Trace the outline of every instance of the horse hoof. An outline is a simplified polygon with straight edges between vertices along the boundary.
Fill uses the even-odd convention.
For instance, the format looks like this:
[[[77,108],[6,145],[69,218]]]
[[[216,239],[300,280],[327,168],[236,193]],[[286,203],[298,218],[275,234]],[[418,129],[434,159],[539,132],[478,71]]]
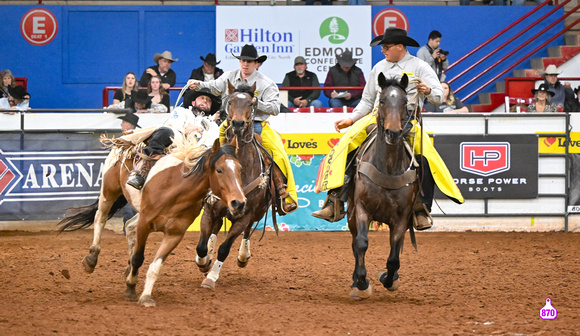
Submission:
[[[90,274],[93,273],[96,265],[96,261],[93,257],[86,255],[82,262],[82,264],[85,271],[85,272]]]
[[[391,291],[395,291],[399,288],[400,284],[398,275],[396,272],[395,274],[393,282],[391,286],[388,286],[386,282],[387,282],[387,278],[388,272],[389,271],[383,270],[378,272],[378,278],[379,280],[387,290]]]
[[[356,287],[351,287],[350,294],[349,294],[352,299],[356,299],[356,300],[369,298],[372,294],[372,288],[370,284],[369,284],[368,288],[364,290],[361,290]]]
[[[136,285],[128,285],[124,294],[124,298],[129,301],[137,301],[138,297],[135,289]]]
[[[237,262],[237,264],[239,268],[242,268],[246,267],[250,259],[251,258],[246,259],[245,263],[244,261],[243,263],[238,257]]]
[[[205,273],[209,272],[211,268],[212,264],[212,260],[210,258],[208,262],[206,265],[201,265],[197,263],[197,259],[196,262],[196,264],[198,267],[200,271],[200,272]]]
[[[205,278],[202,283],[201,286],[201,287],[211,289],[215,289],[215,281],[209,278]]]
[[[154,307],[156,306],[156,302],[152,299],[150,295],[145,295],[140,298],[138,304],[144,307]]]
[[[391,287],[387,287],[387,290],[392,291],[396,291],[399,287],[400,284],[398,279],[394,281],[393,280],[393,285]]]

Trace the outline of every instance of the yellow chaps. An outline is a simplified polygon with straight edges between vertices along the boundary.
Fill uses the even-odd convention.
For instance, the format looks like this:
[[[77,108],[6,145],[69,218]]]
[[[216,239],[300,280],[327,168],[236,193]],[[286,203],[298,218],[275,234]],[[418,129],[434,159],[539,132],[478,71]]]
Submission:
[[[285,199],[285,202],[290,203],[297,203],[297,192],[291,164],[286,153],[282,140],[279,134],[271,128],[267,121],[261,121],[262,129],[261,137],[262,139],[262,144],[270,153],[283,174],[287,179],[287,186],[286,190],[291,197]],[[225,143],[225,131],[227,127],[227,120],[221,124],[219,137],[221,143]]]
[[[315,189],[317,193],[337,188],[343,185],[346,166],[346,162],[347,154],[359,147],[365,139],[367,135],[366,129],[368,125],[376,123],[376,118],[373,114],[369,114],[352,125],[346,133],[342,136],[340,140],[323,160],[319,168]],[[464,198],[455,183],[448,169],[440,156],[435,149],[427,133],[422,130],[418,124],[414,120],[412,129],[409,133],[408,139],[411,145],[414,149],[415,155],[421,154],[421,137],[423,136],[425,140],[423,143],[423,156],[428,160],[433,178],[439,189],[447,196],[455,202],[460,204],[464,202]]]

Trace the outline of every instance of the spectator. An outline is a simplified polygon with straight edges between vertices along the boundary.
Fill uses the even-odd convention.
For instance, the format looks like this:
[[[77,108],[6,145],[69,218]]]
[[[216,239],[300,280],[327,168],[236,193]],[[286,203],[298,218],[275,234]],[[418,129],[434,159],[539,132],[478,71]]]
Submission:
[[[6,98],[10,97],[8,88],[14,86],[15,84],[15,79],[13,75],[10,70],[7,69],[0,72],[0,77],[2,81],[0,88],[0,98]]]
[[[324,5],[331,5],[331,0],[321,0],[321,4]],[[314,0],[306,0],[305,3],[305,5],[314,5]]]
[[[429,101],[426,102],[424,106],[424,112],[449,113],[465,113],[469,112],[468,108],[458,99],[454,95],[452,90],[447,82],[443,81],[441,84],[444,93],[443,102],[440,104],[435,104]]]
[[[216,55],[212,53],[208,53],[204,59],[201,55],[200,58],[203,62],[202,66],[193,70],[191,74],[190,79],[194,79],[202,81],[208,81],[214,79],[216,79],[223,74],[224,71],[221,69],[215,66],[222,61],[216,62]]]
[[[330,68],[325,81],[324,86],[365,86],[366,82],[362,70],[355,65],[356,59],[352,59],[352,52],[349,50],[345,50],[341,55],[337,55],[337,64]],[[330,107],[343,107],[341,106],[355,107],[360,101],[362,94],[362,90],[343,91],[337,92],[334,90],[324,90],[325,95],[329,98],[329,103]]]
[[[161,84],[161,78],[158,76],[152,76],[150,81],[147,86],[147,91],[151,99],[152,104],[151,107],[151,111],[154,113],[165,113],[170,111],[170,97],[163,86]]]
[[[139,117],[133,113],[127,113],[127,114],[116,118],[122,120],[121,123],[121,127],[123,134],[124,135],[128,134],[137,128],[141,128],[142,127],[138,125]]]
[[[558,108],[556,104],[555,104],[550,101],[551,97],[554,97],[554,92],[550,90],[548,85],[544,83],[541,83],[538,89],[533,89],[530,91],[534,94],[535,102],[527,106],[527,112],[558,112]]]
[[[125,106],[130,106],[132,103],[132,97],[134,93],[138,90],[136,75],[132,72],[128,72],[125,76],[123,84],[121,89],[116,90],[114,96],[113,101],[113,105],[109,108],[125,108]],[[124,101],[124,104],[119,104]]]
[[[161,54],[158,53],[154,55],[153,59],[157,65],[152,66],[146,69],[142,75],[139,84],[142,87],[147,87],[148,84],[152,76],[158,76],[162,79],[163,87],[167,90],[171,87],[175,86],[176,80],[176,74],[171,68],[171,63],[178,61],[178,59],[172,59],[172,53],[168,51],[165,51]]]
[[[151,101],[151,96],[149,96],[147,90],[141,89],[134,94],[133,101],[133,105],[129,108],[135,113],[148,113],[152,112],[151,109],[152,102]]]
[[[551,100],[555,104],[565,112],[573,112],[575,104],[576,99],[575,99],[573,90],[570,87],[570,83],[566,82],[563,84],[559,81],[557,77],[561,72],[557,70],[555,65],[551,64],[546,67],[545,71],[541,71],[539,74],[545,78],[544,84],[548,85],[548,89],[554,92],[554,95]]]
[[[288,72],[285,76],[281,86],[292,86],[296,87],[301,86],[305,86],[316,87],[320,86],[319,81],[316,74],[306,70],[307,68],[305,57],[299,56],[294,59],[294,71]],[[316,99],[320,96],[320,90],[289,90],[288,93],[289,100],[288,101],[288,107],[306,107],[311,106],[318,107],[322,107],[322,102]]]
[[[574,103],[573,110],[570,112],[580,112],[580,95],[579,90],[580,92],[580,86],[577,87],[579,88],[574,89],[574,93],[576,94],[575,105]]]
[[[445,72],[449,66],[449,63],[447,59],[448,51],[445,51],[439,48],[442,36],[440,32],[436,30],[432,30],[428,37],[428,43],[420,48],[417,53],[417,57],[423,60],[429,64],[433,69],[436,73],[440,81],[443,82],[446,77]]]
[[[8,89],[9,93],[9,97],[0,99],[0,108],[7,109],[15,109],[22,110],[29,109],[29,103],[30,95],[23,86],[19,85],[13,87],[9,86]]]
[[[348,5],[366,5],[366,0],[348,0]]]

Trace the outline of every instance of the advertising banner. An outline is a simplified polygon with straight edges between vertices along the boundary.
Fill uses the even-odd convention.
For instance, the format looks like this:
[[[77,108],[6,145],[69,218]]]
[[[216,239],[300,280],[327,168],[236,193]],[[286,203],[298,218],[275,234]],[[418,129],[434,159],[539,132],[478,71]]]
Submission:
[[[491,198],[506,199],[513,199],[536,198],[538,194],[538,135],[489,135],[485,136],[467,135],[437,135],[434,142],[436,148],[448,167],[457,185],[466,199],[487,199]],[[438,192],[436,198],[441,198],[442,194]]]
[[[356,64],[366,75],[370,72],[372,65],[369,28],[371,21],[371,6],[310,6],[307,10],[302,6],[218,6],[216,10],[216,56],[221,62],[219,67],[226,70],[239,69],[239,61],[232,54],[239,55],[244,44],[253,44],[257,49],[259,55],[268,55],[267,59],[259,69],[276,83],[281,83],[287,72],[293,71],[294,57],[305,56],[308,70],[317,74],[320,83],[324,83],[328,71],[336,62],[336,55],[350,49],[357,60]],[[255,17],[261,18],[258,20],[248,20]],[[303,22],[308,24],[298,24]]]

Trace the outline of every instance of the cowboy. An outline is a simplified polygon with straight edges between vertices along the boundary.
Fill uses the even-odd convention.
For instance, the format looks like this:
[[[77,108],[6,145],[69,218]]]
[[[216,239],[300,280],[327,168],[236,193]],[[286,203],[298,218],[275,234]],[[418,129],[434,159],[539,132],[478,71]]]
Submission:
[[[390,27],[386,29],[384,34],[377,37],[370,42],[371,47],[381,45],[385,58],[374,66],[364,90],[361,101],[354,110],[352,116],[336,121],[334,125],[337,131],[352,126],[342,137],[338,144],[333,149],[333,155],[327,155],[322,164],[331,169],[333,173],[318,179],[315,188],[316,192],[329,191],[322,209],[312,213],[312,216],[334,222],[344,218],[344,206],[355,171],[354,165],[349,165],[345,172],[346,162],[350,162],[355,150],[367,136],[367,127],[376,122],[375,114],[370,113],[377,108],[381,89],[377,82],[378,74],[383,73],[386,78],[401,78],[404,73],[411,78],[410,83],[417,83],[414,87],[410,84],[407,94],[409,101],[406,109],[411,112],[421,110],[425,98],[436,104],[441,103],[444,95],[442,87],[433,69],[425,62],[407,52],[407,46],[419,47],[418,43],[408,35],[404,29]],[[447,168],[430,141],[427,134],[414,122],[411,129],[407,129],[407,138],[415,144],[415,156],[422,152],[423,156],[418,161],[422,166],[420,170],[424,172],[422,186],[422,203],[416,204],[414,209],[417,219],[414,226],[419,230],[429,229],[433,224],[430,214],[435,182],[441,191],[457,203],[464,203],[463,198]],[[416,99],[410,99],[416,94]]]
[[[195,135],[199,140],[203,131],[209,131],[211,126],[197,117],[201,116],[214,114],[220,108],[219,99],[207,89],[188,92],[188,97],[187,108],[183,107],[175,108],[171,114],[166,126],[160,127],[151,134],[147,145],[143,150],[144,155],[140,161],[132,172],[127,184],[139,190],[143,187],[148,173],[158,159],[164,156],[168,147],[172,144],[175,138],[191,135]],[[207,142],[213,144],[213,140]],[[216,133],[215,138],[219,137]]]
[[[176,74],[171,68],[172,63],[178,61],[178,59],[173,59],[171,51],[164,51],[162,54],[156,53],[153,58],[154,62],[158,65],[151,66],[146,69],[143,73],[140,79],[139,83],[140,87],[147,87],[152,76],[159,76],[162,80],[162,86],[167,90],[171,87],[175,86],[176,82]]]
[[[362,70],[354,64],[358,61],[352,57],[352,53],[350,50],[346,50],[341,54],[336,56],[337,60],[337,64],[328,71],[324,86],[364,86],[366,83]],[[324,90],[324,94],[329,98],[329,103],[330,107],[340,107],[344,106],[355,107],[360,101],[362,90],[356,90],[338,92],[334,90]]]
[[[279,135],[272,130],[266,120],[271,115],[277,116],[280,112],[279,93],[278,86],[270,79],[257,70],[258,64],[262,63],[267,59],[266,55],[259,56],[256,49],[253,45],[245,44],[239,56],[231,54],[239,60],[240,68],[226,72],[217,79],[204,82],[194,80],[188,82],[189,88],[197,90],[204,88],[208,88],[214,93],[222,96],[222,105],[227,107],[228,81],[236,88],[241,84],[256,85],[256,93],[257,103],[254,116],[254,132],[261,135],[262,145],[272,153],[273,158],[279,169],[275,169],[274,180],[277,186],[280,197],[283,199],[282,208],[283,213],[289,213],[297,209],[297,195],[291,166]],[[220,139],[225,142],[225,130],[227,126],[224,121],[220,129]],[[285,184],[279,170],[287,178],[287,184]]]
[[[564,112],[580,112],[575,110],[575,99],[573,90],[570,87],[570,83],[566,82],[562,84],[557,77],[562,72],[556,69],[556,65],[551,64],[546,67],[545,71],[541,71],[539,74],[545,78],[544,84],[548,85],[549,89],[554,92],[554,96],[550,100],[560,108],[563,108]]]
[[[137,128],[141,128],[142,127],[138,125],[139,117],[133,113],[129,113],[127,114],[116,118],[122,120],[121,124],[121,128],[124,135],[128,134]]]
[[[208,53],[205,58],[201,56],[199,57],[203,62],[202,66],[193,70],[191,73],[190,79],[196,79],[202,81],[208,81],[214,79],[216,79],[221,76],[224,72],[222,69],[216,67],[217,63],[218,65],[222,61],[216,62],[216,55],[212,53]]]
[[[297,56],[294,61],[294,71],[286,73],[284,80],[283,78],[282,86],[289,86],[298,87],[303,86],[318,87],[320,86],[318,78],[316,74],[307,70],[307,67],[305,58],[301,56]],[[322,102],[318,99],[320,95],[320,90],[289,90],[288,95],[288,107],[306,107],[311,106],[319,108],[323,106]]]
[[[133,99],[131,104],[132,105],[128,107],[135,113],[146,113],[150,112],[151,107],[152,103],[152,97],[148,95],[147,90],[139,90],[133,95]]]
[[[0,99],[0,108],[5,109],[17,109],[22,110],[29,109],[29,103],[30,95],[22,85],[18,85],[13,87],[12,86],[8,86],[9,97]]]

